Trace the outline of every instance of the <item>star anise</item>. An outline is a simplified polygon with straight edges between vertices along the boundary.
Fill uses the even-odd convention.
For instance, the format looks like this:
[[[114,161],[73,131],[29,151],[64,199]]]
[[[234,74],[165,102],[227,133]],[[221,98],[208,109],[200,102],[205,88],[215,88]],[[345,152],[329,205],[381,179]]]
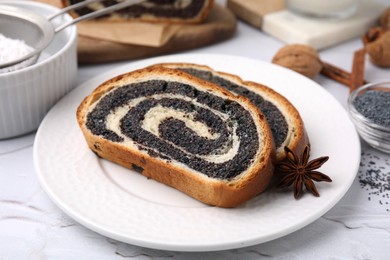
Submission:
[[[323,181],[328,182],[332,182],[331,178],[324,174],[320,172],[315,170],[321,167],[329,158],[328,156],[319,157],[319,158],[309,161],[310,151],[310,147],[311,146],[307,145],[304,150],[300,158],[296,154],[287,147],[284,148],[286,153],[286,160],[280,163],[277,167],[277,172],[283,175],[283,176],[278,186],[281,188],[287,187],[293,184],[294,188],[294,196],[296,200],[302,195],[303,186],[305,186],[307,191],[311,192],[315,196],[319,196],[318,192],[313,181],[319,182]]]

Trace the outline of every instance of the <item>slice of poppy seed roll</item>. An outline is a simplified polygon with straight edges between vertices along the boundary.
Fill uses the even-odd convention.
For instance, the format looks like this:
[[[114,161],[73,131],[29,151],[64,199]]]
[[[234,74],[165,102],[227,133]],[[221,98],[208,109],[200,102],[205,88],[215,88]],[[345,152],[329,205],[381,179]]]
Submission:
[[[158,67],[142,69],[118,76],[102,84],[83,100],[77,111],[77,120],[90,149],[101,157],[137,171],[148,177],[175,188],[207,204],[223,207],[234,207],[252,198],[266,189],[273,175],[275,150],[270,130],[263,114],[245,98],[236,96],[213,84],[178,70]]]
[[[149,22],[181,23],[200,23],[206,19],[213,5],[214,0],[146,0],[146,1],[124,8],[96,19],[100,20],[119,21],[126,21],[133,20]],[[72,16],[76,17],[85,15],[94,11],[98,11],[123,1],[124,0],[107,0],[105,1],[97,2],[71,12]],[[64,7],[82,2],[85,0],[62,0],[62,4]]]
[[[276,148],[276,153],[277,161],[281,161],[285,159],[286,154],[284,149],[285,145],[298,154],[302,153],[305,147],[309,142],[302,118],[296,108],[283,96],[272,89],[259,83],[244,81],[238,76],[223,72],[218,72],[207,66],[190,63],[164,63],[153,65],[169,68],[178,69],[197,77],[211,82],[229,91],[234,94],[246,97],[264,114],[270,127]]]

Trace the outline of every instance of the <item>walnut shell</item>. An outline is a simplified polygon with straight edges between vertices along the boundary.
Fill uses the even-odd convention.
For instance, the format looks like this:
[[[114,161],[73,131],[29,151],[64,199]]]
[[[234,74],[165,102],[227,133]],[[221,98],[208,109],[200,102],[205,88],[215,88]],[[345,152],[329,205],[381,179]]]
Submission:
[[[301,44],[290,44],[292,45],[287,45],[278,51],[273,58],[272,63],[274,63],[293,70],[310,78],[314,78],[321,71],[322,67],[322,63],[318,54],[316,50],[310,46]]]
[[[370,58],[371,62],[378,66],[385,67],[390,67],[390,30],[385,32],[380,36],[380,37],[375,40],[371,42],[368,42],[365,47],[366,51]]]
[[[380,17],[380,21],[379,22],[381,27],[385,30],[390,30],[390,7],[389,7],[387,8],[386,8]]]

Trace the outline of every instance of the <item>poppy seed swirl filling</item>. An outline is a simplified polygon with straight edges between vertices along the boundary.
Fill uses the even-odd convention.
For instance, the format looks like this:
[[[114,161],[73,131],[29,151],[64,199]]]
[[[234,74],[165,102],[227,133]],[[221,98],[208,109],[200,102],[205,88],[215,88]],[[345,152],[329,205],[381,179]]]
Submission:
[[[250,101],[262,111],[270,127],[275,144],[276,147],[281,147],[285,141],[287,137],[289,128],[285,118],[277,107],[272,103],[266,100],[258,94],[244,87],[238,85],[230,81],[218,76],[213,75],[211,72],[198,69],[188,68],[178,68],[181,70],[191,75],[211,82],[226,89],[235,94],[247,97]]]
[[[173,81],[155,80],[133,83],[111,90],[94,103],[87,115],[86,126],[92,133],[114,142],[132,145],[154,157],[171,162],[183,164],[192,169],[213,178],[230,180],[244,172],[252,165],[259,150],[261,134],[258,129],[250,112],[237,102],[205,91],[201,91],[190,85]]]
[[[157,17],[167,17],[165,18],[175,17],[185,19],[194,17],[200,13],[205,4],[205,0],[190,1],[188,0],[149,0],[144,2],[127,7],[116,11],[115,13],[119,14],[124,17],[131,18],[138,18],[144,15],[153,15]],[[123,2],[118,0],[107,0],[99,3],[90,4],[88,7],[81,8],[74,11],[80,16],[89,14],[89,13]],[[68,0],[70,6],[84,1],[85,0]],[[106,16],[102,16],[102,18]]]

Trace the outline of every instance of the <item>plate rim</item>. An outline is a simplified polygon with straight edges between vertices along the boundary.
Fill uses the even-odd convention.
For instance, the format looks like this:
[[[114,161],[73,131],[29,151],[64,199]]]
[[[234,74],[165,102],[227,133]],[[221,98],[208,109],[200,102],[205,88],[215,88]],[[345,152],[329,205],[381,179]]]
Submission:
[[[87,228],[98,233],[122,242],[144,247],[162,250],[169,250],[187,252],[200,252],[224,250],[245,247],[267,242],[279,238],[283,237],[296,231],[308,225],[318,219],[337,204],[349,190],[357,174],[360,160],[357,160],[354,170],[355,174],[351,177],[340,195],[327,204],[329,206],[323,208],[304,222],[302,221],[297,225],[282,229],[282,230],[266,236],[266,238],[253,237],[242,240],[238,239],[227,242],[203,245],[193,245],[184,243],[180,244],[176,243],[162,243],[139,238],[135,239],[121,234],[115,233],[99,225],[94,224],[89,220],[82,216],[70,207],[62,203],[61,201],[51,189],[46,182],[40,168],[40,164],[38,160],[39,145],[35,145],[39,140],[43,134],[44,128],[47,123],[49,116],[57,105],[57,103],[45,117],[38,130],[35,138],[33,151],[34,165],[40,184],[53,202],[63,211],[69,216]],[[182,58],[197,56],[206,56],[216,58],[222,58],[227,57],[253,61],[261,63],[266,66],[276,66],[283,70],[296,74],[296,76],[303,77],[303,76],[279,66],[267,62],[245,57],[235,55],[217,54],[175,54],[151,58],[128,63],[108,71],[102,74],[87,80],[79,85],[61,100],[60,102],[72,93],[77,92],[82,93],[82,89],[94,82],[99,81],[99,85],[106,80],[122,73],[120,72],[130,68],[135,67],[140,64],[154,63],[161,62],[161,60],[172,59],[179,56]],[[360,159],[361,147],[358,135],[355,130],[355,135],[357,150],[355,156]],[[315,82],[314,83],[330,98],[336,101],[339,106],[347,113],[343,107],[337,101],[332,95]],[[349,123],[353,126],[352,122]]]

